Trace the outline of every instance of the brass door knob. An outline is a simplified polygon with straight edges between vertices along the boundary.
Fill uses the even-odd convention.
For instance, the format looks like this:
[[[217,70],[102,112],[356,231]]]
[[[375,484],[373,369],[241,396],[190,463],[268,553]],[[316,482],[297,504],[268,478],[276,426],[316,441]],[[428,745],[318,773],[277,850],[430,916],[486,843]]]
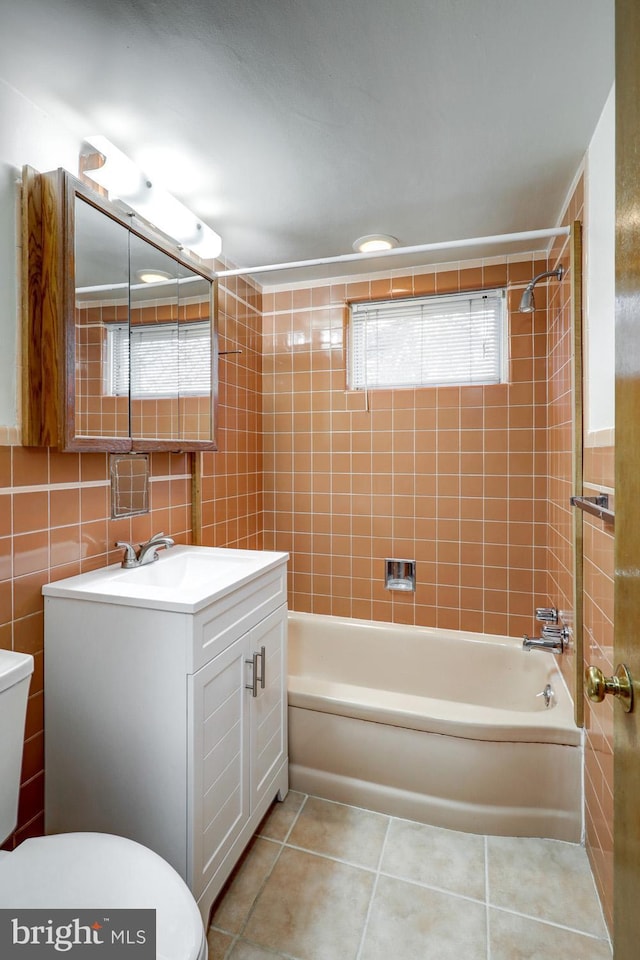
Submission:
[[[592,666],[587,666],[585,673],[586,691],[588,698],[594,702],[602,702],[608,693],[620,700],[625,712],[630,712],[633,707],[633,680],[625,664],[618,664],[614,677],[605,677],[599,668]]]

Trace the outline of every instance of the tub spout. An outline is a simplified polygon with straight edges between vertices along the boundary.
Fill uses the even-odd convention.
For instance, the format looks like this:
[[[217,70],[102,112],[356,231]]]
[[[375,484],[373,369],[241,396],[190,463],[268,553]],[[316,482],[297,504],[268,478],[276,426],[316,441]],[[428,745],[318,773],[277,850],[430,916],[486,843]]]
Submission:
[[[540,650],[551,652],[558,655],[564,652],[564,640],[561,636],[552,638],[531,638],[525,635],[523,639],[523,648],[525,651]]]

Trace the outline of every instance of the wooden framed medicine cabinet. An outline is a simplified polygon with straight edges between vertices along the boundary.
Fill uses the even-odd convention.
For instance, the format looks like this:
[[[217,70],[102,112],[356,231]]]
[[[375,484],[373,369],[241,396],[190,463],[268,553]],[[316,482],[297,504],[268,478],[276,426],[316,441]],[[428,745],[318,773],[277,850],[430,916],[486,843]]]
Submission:
[[[115,452],[216,450],[217,378],[216,283],[209,269],[123,208],[110,203],[62,169],[41,174],[25,166],[22,187],[23,359],[23,444],[56,447],[63,451],[100,451]]]

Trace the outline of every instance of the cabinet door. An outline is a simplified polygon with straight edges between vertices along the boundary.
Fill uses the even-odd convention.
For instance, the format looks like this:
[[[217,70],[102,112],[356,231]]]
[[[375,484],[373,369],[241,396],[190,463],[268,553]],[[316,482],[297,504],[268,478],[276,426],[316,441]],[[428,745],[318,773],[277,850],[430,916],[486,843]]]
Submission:
[[[247,655],[247,637],[243,636],[188,679],[189,697],[190,773],[193,819],[190,825],[188,844],[188,872],[193,893],[197,898],[219,866],[250,815],[249,778],[249,735],[246,699],[250,694],[245,685],[249,679],[249,669],[245,662]]]
[[[287,754],[286,665],[287,611],[286,605],[281,607],[251,630],[249,635],[251,655],[259,653],[264,646],[264,657],[258,657],[260,675],[265,681],[257,683],[257,696],[251,700],[251,808],[255,808],[269,788],[273,777]]]

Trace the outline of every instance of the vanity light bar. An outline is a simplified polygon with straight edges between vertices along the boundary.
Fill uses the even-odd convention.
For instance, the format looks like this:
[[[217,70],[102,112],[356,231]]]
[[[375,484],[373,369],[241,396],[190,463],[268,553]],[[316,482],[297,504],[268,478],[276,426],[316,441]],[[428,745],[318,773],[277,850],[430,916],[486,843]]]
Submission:
[[[93,169],[84,169],[84,175],[108,190],[111,199],[120,199],[151,223],[168,235],[175,238],[182,245],[203,259],[214,259],[219,256],[222,248],[221,237],[207,225],[196,218],[191,211],[170,194],[158,187],[121,151],[104,136],[91,136],[86,141],[106,159],[102,165]]]

